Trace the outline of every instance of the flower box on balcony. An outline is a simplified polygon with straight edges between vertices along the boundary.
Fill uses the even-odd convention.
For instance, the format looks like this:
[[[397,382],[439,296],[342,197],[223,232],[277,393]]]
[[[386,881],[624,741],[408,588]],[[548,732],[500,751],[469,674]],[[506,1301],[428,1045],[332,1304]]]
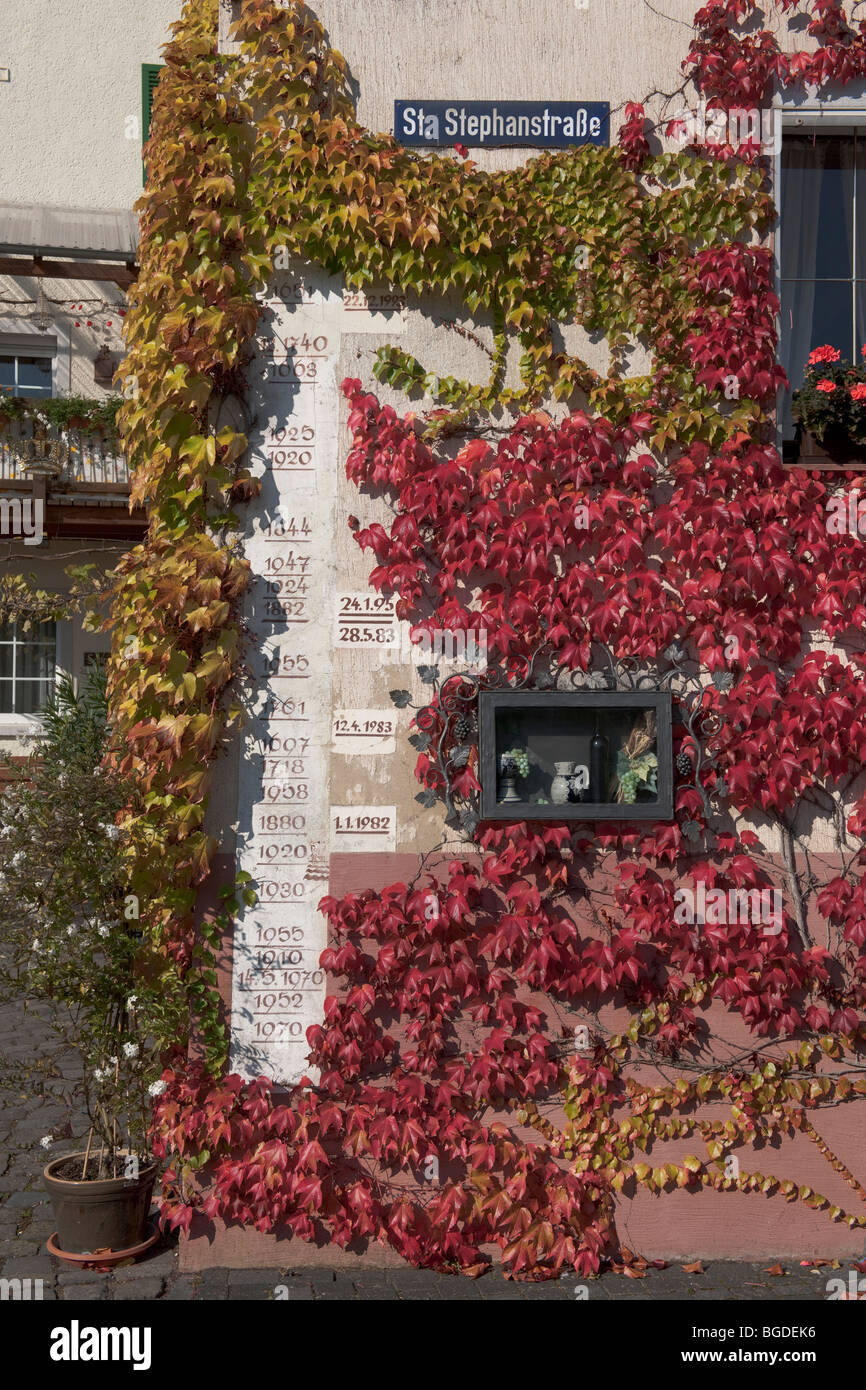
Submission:
[[[805,366],[803,384],[792,395],[792,409],[797,428],[793,465],[809,469],[852,470],[866,468],[866,441],[866,420],[866,346],[863,350],[864,361],[853,365],[843,358],[840,350],[828,344],[812,349]]]
[[[802,468],[832,470],[838,469],[855,470],[866,469],[866,445],[853,441],[842,430],[828,430],[821,442],[808,431],[802,429],[798,432],[794,465]]]

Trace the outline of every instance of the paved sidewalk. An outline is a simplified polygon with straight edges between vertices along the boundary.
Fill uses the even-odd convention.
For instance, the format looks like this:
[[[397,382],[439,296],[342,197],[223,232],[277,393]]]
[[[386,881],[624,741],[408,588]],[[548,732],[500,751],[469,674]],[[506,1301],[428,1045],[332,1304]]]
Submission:
[[[79,1147],[87,1124],[60,1129],[66,1114],[40,1097],[38,1075],[26,1074],[32,1059],[49,1048],[49,1034],[39,1026],[38,1015],[7,1004],[0,1010],[0,1067],[8,1083],[0,1091],[0,1279],[43,1280],[43,1298],[67,1302],[79,1300],[240,1301],[263,1300],[478,1300],[574,1300],[586,1296],[589,1302],[674,1300],[727,1301],[826,1300],[829,1278],[848,1278],[848,1268],[810,1270],[795,1263],[783,1264],[785,1275],[775,1277],[765,1272],[770,1263],[713,1262],[705,1265],[705,1273],[686,1273],[678,1263],[663,1271],[649,1270],[642,1280],[607,1271],[599,1280],[579,1281],[572,1275],[555,1282],[528,1283],[505,1280],[496,1270],[478,1280],[410,1269],[356,1272],[211,1269],[196,1275],[179,1273],[176,1241],[168,1238],[138,1264],[106,1275],[71,1268],[47,1254],[44,1243],[53,1230],[51,1208],[42,1189],[41,1171],[48,1157]],[[72,1065],[61,1057],[52,1060],[63,1074],[73,1076]],[[57,1141],[47,1152],[40,1145],[41,1137],[52,1133]]]
[[[364,1273],[320,1270],[295,1271],[210,1269],[198,1275],[178,1274],[176,1249],[167,1246],[134,1266],[106,1274],[70,1269],[45,1253],[41,1233],[49,1230],[49,1214],[43,1206],[10,1209],[7,1202],[0,1211],[0,1219],[13,1220],[17,1211],[22,1226],[22,1236],[7,1239],[4,1227],[1,1279],[42,1279],[42,1298],[63,1301],[308,1301],[579,1300],[611,1302],[627,1301],[750,1302],[799,1301],[824,1302],[828,1300],[827,1278],[848,1279],[848,1268],[811,1270],[787,1265],[783,1276],[769,1276],[764,1265],[730,1262],[708,1263],[703,1274],[686,1274],[678,1264],[661,1271],[652,1270],[642,1281],[607,1272],[598,1280],[578,1281],[572,1274],[554,1282],[529,1283],[504,1280],[496,1270],[477,1280],[406,1268],[398,1270],[372,1269]],[[866,1298],[866,1278],[860,1277]]]

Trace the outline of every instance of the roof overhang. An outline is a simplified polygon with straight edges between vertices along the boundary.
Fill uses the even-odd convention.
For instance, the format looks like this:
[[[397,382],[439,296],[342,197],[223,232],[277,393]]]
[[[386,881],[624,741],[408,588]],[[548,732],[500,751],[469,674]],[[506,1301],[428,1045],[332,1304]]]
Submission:
[[[125,209],[102,210],[18,204],[0,202],[0,255],[21,255],[35,257],[53,256],[60,259],[136,263],[138,254],[139,227],[136,214]]]

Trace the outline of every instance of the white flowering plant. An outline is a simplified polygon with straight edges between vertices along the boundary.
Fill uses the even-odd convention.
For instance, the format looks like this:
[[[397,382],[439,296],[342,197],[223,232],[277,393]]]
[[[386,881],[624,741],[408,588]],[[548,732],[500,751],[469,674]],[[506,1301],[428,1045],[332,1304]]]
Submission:
[[[66,1103],[73,1127],[85,1111],[92,1127],[92,1162],[87,1178],[122,1174],[121,1151],[145,1156],[152,1105],[162,1068],[151,1041],[168,1027],[182,1033],[180,1009],[164,959],[146,945],[139,927],[140,904],[130,888],[126,871],[129,855],[122,828],[124,808],[135,803],[135,791],[110,772],[110,736],[103,674],[94,672],[78,696],[68,681],[62,682],[43,716],[43,729],[24,768],[7,764],[7,787],[0,801],[0,1000],[15,994],[40,1005],[39,1016],[58,1038],[47,1060],[33,1059],[41,1092]],[[52,1058],[64,1058],[77,1055],[76,1075],[65,1077]]]

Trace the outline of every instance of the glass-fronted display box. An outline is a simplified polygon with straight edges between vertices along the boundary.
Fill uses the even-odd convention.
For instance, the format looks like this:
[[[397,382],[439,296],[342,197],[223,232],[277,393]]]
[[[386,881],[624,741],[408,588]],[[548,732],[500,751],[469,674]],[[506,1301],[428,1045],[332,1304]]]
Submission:
[[[504,820],[544,819],[671,820],[673,815],[671,696],[669,692],[545,692],[481,692],[479,708],[482,819]]]

